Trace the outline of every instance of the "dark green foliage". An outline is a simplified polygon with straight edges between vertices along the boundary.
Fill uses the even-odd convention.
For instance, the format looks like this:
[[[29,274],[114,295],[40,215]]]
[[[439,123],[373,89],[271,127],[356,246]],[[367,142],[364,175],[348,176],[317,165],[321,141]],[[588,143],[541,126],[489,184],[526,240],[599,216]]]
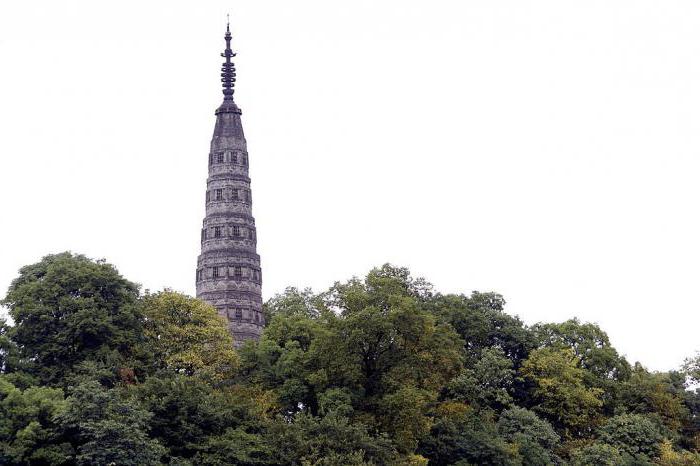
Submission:
[[[623,457],[619,450],[610,445],[597,442],[576,450],[572,453],[572,465],[579,466],[616,466],[624,464]]]
[[[302,436],[296,448],[297,452],[297,461],[320,465],[325,464],[391,464],[398,458],[391,441],[384,435],[373,437],[367,432],[367,428],[360,423],[352,423],[346,416],[332,414],[323,417],[317,418],[306,415],[298,415],[294,421],[294,426]],[[331,457],[336,463],[328,462]]]
[[[401,452],[408,453],[414,449],[420,437],[428,431],[430,423],[427,411],[431,402],[437,399],[440,389],[459,369],[461,343],[450,327],[439,324],[433,316],[421,308],[427,292],[424,282],[411,279],[406,270],[386,266],[370,273],[364,282],[355,279],[345,284],[336,284],[329,293],[315,300],[317,312],[309,312],[296,292],[275,298],[275,312],[259,344],[242,350],[242,377],[245,382],[273,392],[280,405],[279,414],[289,416],[301,411],[315,416],[332,411],[362,420],[367,429],[387,433]]]
[[[228,423],[229,409],[221,401],[206,383],[189,377],[169,375],[158,377],[150,377],[141,385],[135,388],[134,396],[146,410],[154,415],[150,423],[151,435],[167,448],[172,456],[187,458],[192,458],[197,452],[200,446],[205,443],[210,435],[224,433],[228,424],[234,425],[233,421]]]
[[[539,417],[533,412],[523,408],[515,407],[503,412],[497,423],[497,429],[500,436],[505,440],[518,446],[523,465],[545,465],[554,463],[557,458],[554,453],[557,447],[560,438],[549,423]]]
[[[73,455],[73,449],[63,436],[62,430],[54,419],[66,409],[66,404],[62,390],[45,387],[33,387],[21,390],[6,380],[5,376],[0,376],[0,464],[69,464]]]
[[[602,410],[608,415],[614,414],[616,401],[618,396],[619,381],[627,381],[631,375],[631,369],[629,364],[612,346],[606,333],[594,324],[580,322],[576,319],[572,319],[559,324],[548,323],[534,325],[533,330],[537,337],[539,346],[560,349],[568,348],[572,350],[580,362],[580,366],[586,370],[584,374],[586,385],[602,389],[601,398],[603,405]]]
[[[24,267],[20,271],[20,276],[13,281],[3,304],[7,305],[15,325],[6,333],[19,348],[19,354],[25,363],[24,370],[39,377],[42,384],[60,385],[75,365],[86,360],[108,361],[116,369],[127,362],[139,348],[142,337],[142,323],[137,304],[138,287],[121,276],[114,267],[102,261],[93,261],[83,256],[63,253],[46,257],[39,263]]]
[[[66,433],[72,440],[77,452],[75,463],[84,465],[105,464],[134,465],[158,465],[165,450],[156,440],[149,438],[148,431],[152,414],[126,395],[122,389],[107,389],[95,381],[89,381],[72,388],[71,393],[67,400],[67,409],[56,417]]]
[[[627,453],[633,456],[644,455],[650,459],[658,455],[660,444],[664,437],[662,433],[663,429],[655,422],[647,416],[634,414],[629,414],[612,417],[599,429],[599,440],[617,448],[620,452]]]
[[[449,465],[456,464],[461,461],[467,464],[500,465],[515,465],[520,464],[517,451],[503,438],[499,436],[496,426],[486,415],[480,414],[468,409],[464,414],[452,414],[438,418],[432,428],[429,435],[424,438],[418,451],[430,460],[430,464],[443,465]]]
[[[512,361],[506,357],[500,348],[494,347],[482,351],[481,358],[475,362],[472,368],[464,369],[460,375],[449,382],[446,387],[448,398],[498,410],[504,409],[514,403],[511,394],[513,389],[515,374]]]
[[[618,413],[653,414],[659,416],[665,426],[672,430],[677,430],[691,421],[688,408],[684,402],[685,396],[684,379],[681,374],[673,372],[665,373],[651,373],[638,364],[633,368],[631,378],[618,386]]]
[[[324,302],[309,289],[301,291],[293,287],[288,287],[282,295],[277,295],[269,300],[264,305],[265,322],[270,322],[273,316],[278,315],[289,317],[294,315],[312,318],[319,318],[324,306]]]
[[[700,354],[697,354],[695,357],[689,358],[686,361],[683,367],[684,373],[695,383],[700,383]]]
[[[20,365],[19,348],[11,337],[12,327],[8,325],[6,319],[0,317],[0,371],[4,373],[16,372],[21,369]]]
[[[504,312],[505,301],[503,297],[495,293],[483,293],[473,292],[471,296],[457,295],[438,295],[428,300],[427,307],[433,311],[440,319],[450,324],[462,338],[465,344],[465,350],[468,357],[467,365],[479,358],[483,349],[496,347],[501,349],[517,368],[519,364],[536,345],[536,338],[517,317],[510,316]]]
[[[233,465],[248,466],[273,464],[273,454],[265,438],[259,435],[247,432],[241,428],[229,428],[219,435],[212,435],[206,438],[203,445],[198,448],[198,452],[192,464],[205,465]]]
[[[238,429],[239,435],[246,429],[256,430],[259,423],[250,412],[252,401],[229,389],[217,390],[205,381],[192,377],[164,374],[157,377],[150,377],[142,384],[131,390],[133,399],[154,416],[149,423],[151,437],[156,439],[167,448],[170,455],[188,459],[195,457],[206,445],[210,438],[233,434],[227,431]]]
[[[698,359],[690,359],[682,372],[655,373],[627,363],[598,326],[573,320],[530,327],[504,312],[505,299],[494,293],[473,293],[469,296],[436,294],[425,280],[413,278],[407,269],[386,265],[371,271],[365,278],[338,283],[322,294],[290,288],[264,304],[268,324],[260,340],[233,351],[224,325],[211,307],[173,291],[139,296],[137,286],[121,277],[111,265],[64,252],[23,268],[4,299],[15,325],[0,321],[0,464],[17,465],[107,464],[122,465],[364,466],[489,465],[698,465],[700,442],[700,394],[686,390],[698,377]]]
[[[559,348],[570,348],[581,361],[581,366],[585,369],[595,378],[601,380],[629,380],[631,369],[629,363],[617,353],[611,345],[607,334],[594,324],[580,322],[575,318],[559,324],[537,324],[533,328],[540,346]]]
[[[681,429],[681,438],[679,442],[682,447],[691,450],[700,450],[700,389],[696,388],[695,390],[688,390],[683,392],[684,403],[688,413],[688,418]]]
[[[580,368],[580,360],[569,347],[564,349],[542,348],[532,352],[522,366],[520,372],[524,380],[532,384],[529,403],[533,410],[551,422],[565,438],[570,439],[587,436],[591,434],[602,405],[601,397],[602,389],[588,387],[585,383],[585,369]]]

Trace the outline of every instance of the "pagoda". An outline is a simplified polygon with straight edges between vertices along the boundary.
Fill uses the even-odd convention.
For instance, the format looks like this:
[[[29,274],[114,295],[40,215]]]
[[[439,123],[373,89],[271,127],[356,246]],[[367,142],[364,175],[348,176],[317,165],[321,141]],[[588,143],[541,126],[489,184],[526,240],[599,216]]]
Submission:
[[[225,59],[221,69],[221,80],[223,88],[223,101],[216,111],[216,121],[208,157],[208,174],[205,199],[205,215],[201,232],[201,253],[198,257],[196,275],[196,296],[212,305],[225,317],[236,346],[240,346],[245,340],[258,339],[264,326],[261,289],[262,281],[260,258],[256,251],[257,235],[252,209],[251,181],[249,175],[249,157],[241,121],[241,111],[233,100],[236,72],[232,59],[237,55],[232,51],[230,28],[228,24],[225,36],[226,47],[221,56]]]

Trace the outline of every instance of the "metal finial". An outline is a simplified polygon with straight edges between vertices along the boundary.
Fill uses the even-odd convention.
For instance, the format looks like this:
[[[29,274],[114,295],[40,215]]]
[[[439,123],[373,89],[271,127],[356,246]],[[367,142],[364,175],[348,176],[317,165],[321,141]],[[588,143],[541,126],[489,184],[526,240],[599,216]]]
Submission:
[[[227,28],[225,36],[226,46],[225,52],[220,55],[227,60],[222,64],[221,73],[221,80],[223,88],[224,101],[232,101],[233,99],[234,88],[236,77],[235,64],[230,60],[237,55],[232,52],[230,45],[231,40],[231,36],[228,18],[229,15],[227,13]]]

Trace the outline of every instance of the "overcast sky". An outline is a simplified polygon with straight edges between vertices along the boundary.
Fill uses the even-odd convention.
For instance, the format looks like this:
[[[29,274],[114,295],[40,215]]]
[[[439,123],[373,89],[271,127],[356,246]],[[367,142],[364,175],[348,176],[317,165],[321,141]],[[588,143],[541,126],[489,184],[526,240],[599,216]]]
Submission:
[[[69,250],[113,262],[126,277],[153,291],[167,286],[192,294],[202,218],[209,143],[221,95],[218,77],[226,13],[230,11],[238,75],[235,100],[243,108],[266,299],[290,285],[319,290],[386,262],[405,265],[444,292],[498,291],[506,297],[509,311],[530,323],[578,318],[601,324],[621,353],[658,371],[674,368],[699,349],[700,303],[700,3],[694,1],[346,1],[126,1],[47,1],[1,2],[0,8],[0,295],[4,293],[19,268],[51,253]]]

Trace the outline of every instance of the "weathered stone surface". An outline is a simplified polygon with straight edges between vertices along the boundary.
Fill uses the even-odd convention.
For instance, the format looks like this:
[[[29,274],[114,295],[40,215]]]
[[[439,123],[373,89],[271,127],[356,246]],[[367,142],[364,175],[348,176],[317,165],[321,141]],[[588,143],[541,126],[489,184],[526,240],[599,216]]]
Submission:
[[[262,277],[259,257],[256,251],[257,234],[252,211],[252,195],[248,173],[249,161],[241,120],[241,112],[232,99],[233,92],[231,80],[224,81],[224,101],[216,112],[216,123],[208,157],[209,171],[205,200],[206,212],[201,233],[201,253],[198,258],[196,277],[196,296],[215,306],[220,314],[228,320],[230,330],[237,346],[247,339],[258,339],[264,325],[261,293]],[[236,55],[230,51],[230,34],[227,30],[227,49],[223,55],[227,58],[221,71],[231,74],[233,68],[230,58]]]

